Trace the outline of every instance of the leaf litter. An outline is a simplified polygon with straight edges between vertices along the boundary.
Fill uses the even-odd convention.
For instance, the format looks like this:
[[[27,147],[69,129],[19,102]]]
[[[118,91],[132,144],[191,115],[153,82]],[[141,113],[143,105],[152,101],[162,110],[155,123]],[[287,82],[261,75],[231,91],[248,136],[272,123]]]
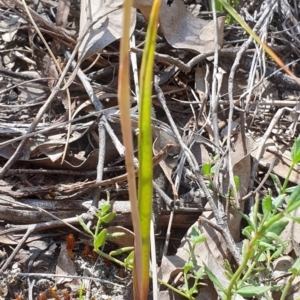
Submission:
[[[44,299],[55,296],[76,299],[84,281],[85,299],[132,299],[130,273],[89,254],[86,250],[90,241],[79,227],[67,227],[78,224],[76,215],[88,216],[87,211],[96,200],[106,199],[108,192],[117,215],[108,230],[122,230],[127,238],[113,241],[121,248],[134,238],[128,228],[131,224],[120,127],[117,106],[118,53],[121,34],[122,1],[81,1],[75,4],[68,1],[42,1],[37,4],[27,4],[29,11],[55,55],[56,65],[33,27],[21,0],[0,0],[0,38],[0,124],[1,190],[0,194],[1,248],[0,297],[4,299]],[[156,218],[159,272],[162,279],[178,287],[183,285],[181,273],[187,258],[188,240],[195,225],[207,238],[194,249],[198,268],[206,264],[225,286],[229,282],[224,272],[225,259],[239,264],[238,243],[242,241],[240,215],[231,207],[230,192],[235,187],[234,205],[244,212],[249,211],[249,200],[261,182],[259,194],[276,188],[270,179],[264,177],[269,171],[283,180],[291,163],[290,156],[293,139],[299,134],[298,86],[273,63],[258,47],[246,42],[248,38],[239,26],[225,25],[225,15],[219,17],[215,26],[205,0],[201,5],[188,1],[174,0],[170,6],[164,0],[160,14],[160,29],[157,42],[154,70],[172,116],[185,144],[190,148],[199,166],[212,161],[214,172],[205,181],[224,203],[217,214],[207,202],[207,197],[194,176],[156,94],[153,98],[153,156],[157,159],[156,176],[157,189],[154,194],[159,207]],[[297,76],[298,59],[299,28],[292,4],[280,0],[281,6],[264,1],[257,5],[240,2],[240,12],[248,22],[259,23],[259,34],[263,37],[279,36],[272,40],[272,46],[286,64],[293,63],[292,68]],[[131,34],[136,38],[131,50],[135,54],[139,65],[152,0],[135,0],[132,12]],[[293,263],[293,252],[299,257],[297,223],[291,221],[280,237],[285,241],[290,241],[284,255],[272,263],[275,277],[285,275]],[[72,103],[68,103],[65,90],[52,95],[60,78],[57,63],[64,69],[70,59],[67,50],[76,54],[73,68],[66,75]],[[218,292],[206,278],[207,287],[200,287],[197,299],[215,299]],[[170,210],[175,210],[170,239],[174,244],[167,251],[163,250]],[[65,238],[71,233],[75,234],[74,261],[69,257]],[[230,74],[239,50],[247,44],[248,48],[241,57],[233,79]],[[291,185],[299,184],[299,166],[295,166],[290,178]],[[135,105],[138,94],[132,93],[133,129],[137,131]],[[217,74],[213,70],[213,54],[217,49],[219,54]],[[102,122],[107,133],[101,141],[98,124]],[[275,11],[286,18],[285,23],[275,22]],[[162,290],[159,295],[167,300],[172,297],[170,293]],[[213,96],[218,98],[216,110],[212,110]],[[108,241],[106,252],[117,247]],[[218,44],[214,39],[214,29],[218,29]],[[291,296],[299,293],[296,282]],[[235,175],[239,178],[239,185],[233,187]],[[220,217],[227,221],[220,224]],[[274,292],[273,299],[280,297]],[[232,105],[236,109],[230,114]],[[233,87],[227,84],[233,80]]]

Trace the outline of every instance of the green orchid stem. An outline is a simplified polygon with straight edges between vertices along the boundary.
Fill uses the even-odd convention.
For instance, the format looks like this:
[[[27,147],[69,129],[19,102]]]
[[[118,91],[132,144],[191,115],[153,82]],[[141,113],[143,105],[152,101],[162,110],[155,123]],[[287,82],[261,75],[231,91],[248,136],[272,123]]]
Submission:
[[[147,31],[144,50],[140,72],[140,96],[138,105],[139,113],[139,118],[138,125],[139,129],[138,140],[138,155],[139,159],[138,182],[138,193],[139,215],[141,222],[141,239],[142,243],[141,254],[141,264],[139,267],[141,268],[142,284],[143,291],[141,299],[146,299],[147,297],[149,284],[149,267],[150,241],[153,189],[152,183],[153,175],[152,150],[152,130],[151,121],[152,99],[152,87],[153,75],[154,55],[156,44],[156,39],[157,27],[159,20],[159,16],[161,0],[154,0],[152,6]]]
[[[283,194],[285,191],[288,184],[291,173],[293,170],[295,165],[293,162],[289,169],[289,171],[287,175],[282,188],[280,192],[280,194]]]

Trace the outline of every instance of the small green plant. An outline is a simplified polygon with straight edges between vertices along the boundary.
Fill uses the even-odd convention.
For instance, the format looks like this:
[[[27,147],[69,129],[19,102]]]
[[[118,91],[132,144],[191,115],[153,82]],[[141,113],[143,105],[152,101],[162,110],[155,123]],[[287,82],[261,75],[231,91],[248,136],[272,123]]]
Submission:
[[[94,248],[93,250],[101,256],[127,269],[133,270],[134,260],[134,247],[125,247],[112,251],[108,255],[100,249],[105,243],[107,238],[112,238],[120,236],[124,234],[118,232],[111,234],[107,233],[107,229],[102,227],[112,221],[115,216],[115,212],[110,212],[111,206],[109,203],[102,205],[96,210],[94,214],[97,220],[94,230],[90,229],[80,216],[77,217],[79,222],[82,227],[91,237],[93,241]],[[195,248],[197,245],[205,240],[205,236],[199,232],[197,228],[193,226],[191,233],[191,237],[187,239],[191,242],[191,250],[185,250],[189,252],[189,257],[183,268],[184,272],[184,287],[180,290],[173,287],[164,282],[158,281],[163,285],[188,299],[194,299],[193,295],[199,292],[197,287],[202,284],[198,281],[205,275],[204,268],[197,269],[197,263],[195,255]],[[114,257],[128,252],[129,253],[123,262]],[[79,298],[83,300],[83,288],[80,286],[79,293]],[[189,288],[189,279],[194,279],[193,286]]]
[[[223,299],[227,300],[232,299],[233,295],[240,295],[244,297],[252,297],[265,294],[267,291],[279,289],[279,286],[273,285],[262,285],[261,278],[271,279],[271,274],[268,273],[271,262],[282,254],[286,246],[286,242],[280,239],[280,233],[284,230],[290,219],[300,223],[300,219],[291,215],[292,212],[300,206],[300,185],[297,186],[290,196],[287,192],[286,186],[292,170],[296,164],[300,162],[300,138],[297,138],[292,149],[292,163],[283,187],[278,178],[273,176],[275,185],[277,185],[279,193],[278,197],[273,197],[271,191],[261,201],[257,196],[253,210],[249,216],[241,213],[244,218],[247,222],[248,226],[244,228],[243,233],[247,239],[243,242],[242,255],[243,258],[241,264],[234,273],[227,262],[226,273],[229,280],[229,285],[225,288],[207,267],[205,271],[217,289],[223,295]],[[289,280],[290,284],[286,285],[282,294],[282,300],[284,300],[292,281],[299,273],[299,263],[297,260],[291,269],[292,275]],[[286,201],[285,208],[281,207],[284,201]]]
[[[181,290],[185,293],[185,297],[189,299],[194,299],[193,295],[199,292],[198,286],[204,283],[199,282],[205,275],[204,267],[197,268],[197,260],[195,256],[195,250],[196,246],[206,240],[205,235],[200,233],[195,225],[191,230],[191,237],[187,238],[191,245],[191,249],[184,249],[188,252],[189,256],[183,268],[184,284],[183,288]],[[193,285],[190,287],[189,279],[193,279]]]
[[[112,252],[108,255],[100,249],[105,243],[107,238],[114,238],[119,237],[124,234],[116,232],[111,234],[107,233],[107,229],[102,226],[105,224],[107,224],[112,221],[115,216],[115,212],[110,212],[111,206],[108,202],[107,204],[101,205],[99,209],[96,209],[94,214],[97,219],[97,222],[95,227],[94,232],[87,226],[80,216],[77,217],[80,224],[83,228],[91,237],[93,241],[93,250],[101,256],[116,263],[122,267],[132,269],[132,261],[127,258],[124,263],[113,256],[122,254],[133,250],[133,247],[129,247],[121,248]],[[129,254],[129,255],[131,258],[131,254]]]
[[[213,157],[210,154],[210,160],[207,162],[206,162],[203,164],[201,169],[203,176],[207,177],[210,180],[212,180],[214,173],[215,175],[216,167],[216,163],[220,158],[220,154],[218,154]]]

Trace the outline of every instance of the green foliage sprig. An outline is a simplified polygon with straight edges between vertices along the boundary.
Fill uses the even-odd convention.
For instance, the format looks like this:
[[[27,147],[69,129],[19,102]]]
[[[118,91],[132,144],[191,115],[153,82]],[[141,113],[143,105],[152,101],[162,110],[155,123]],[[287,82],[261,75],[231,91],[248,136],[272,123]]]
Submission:
[[[95,210],[95,216],[97,219],[97,221],[94,232],[90,229],[80,216],[77,216],[78,222],[87,233],[91,236],[93,243],[93,250],[101,256],[107,259],[116,263],[125,268],[132,268],[132,266],[126,264],[112,256],[107,254],[100,249],[106,242],[107,238],[111,238],[118,237],[123,235],[123,233],[115,233],[111,234],[107,233],[107,229],[102,226],[105,224],[107,224],[112,221],[115,216],[115,212],[110,212],[111,206],[109,203],[103,205],[98,209]],[[121,254],[121,250],[120,251]]]
[[[280,288],[275,285],[265,285],[261,284],[259,274],[266,271],[271,262],[282,254],[286,246],[286,242],[280,239],[280,235],[289,222],[288,219],[300,223],[300,219],[291,215],[293,211],[300,207],[300,184],[295,188],[291,195],[287,195],[285,187],[285,183],[277,197],[273,197],[271,191],[261,201],[257,196],[252,213],[249,216],[241,213],[244,218],[247,222],[248,226],[244,228],[243,233],[246,238],[243,245],[242,252],[243,259],[238,269],[234,272],[227,266],[226,273],[230,281],[227,287],[224,287],[209,269],[205,269],[207,274],[218,290],[223,295],[223,299],[230,300],[235,295],[240,295],[244,297],[252,297],[262,295],[268,291]],[[300,162],[300,138],[296,138],[292,150],[292,163],[285,182],[288,182],[289,176],[295,165]],[[289,280],[289,284],[285,286],[282,296],[287,294],[287,290],[291,285],[292,280],[296,277],[299,272],[298,262],[296,260],[295,266],[291,268],[292,275]],[[276,184],[281,186],[280,180],[276,177]],[[279,210],[285,200],[286,204],[283,209]],[[260,205],[262,212],[260,212]]]

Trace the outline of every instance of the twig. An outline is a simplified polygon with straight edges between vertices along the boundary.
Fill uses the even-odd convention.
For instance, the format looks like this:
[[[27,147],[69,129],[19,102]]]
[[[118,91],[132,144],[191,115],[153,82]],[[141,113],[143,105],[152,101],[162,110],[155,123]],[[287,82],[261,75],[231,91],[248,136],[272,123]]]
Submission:
[[[154,188],[159,194],[164,201],[166,205],[170,208],[173,208],[174,206],[174,201],[163,191],[155,181],[152,182]]]
[[[132,53],[130,53],[131,62],[133,74],[133,76],[135,87],[135,95],[138,101],[139,97],[140,99],[139,86],[139,79],[137,63],[137,55],[132,50]],[[133,34],[130,40],[130,47],[135,47],[135,37]]]
[[[21,189],[17,191],[6,190],[2,190],[2,193],[16,198],[22,197],[26,197],[32,195],[47,193],[54,191],[64,194],[72,193],[78,191],[90,188],[94,188],[102,186],[105,186],[126,181],[127,179],[127,173],[122,175],[112,178],[98,182],[97,180],[81,182],[70,184],[61,184],[44,186],[32,187],[26,187]],[[158,154],[153,157],[153,166],[156,166],[167,154],[173,148],[173,144],[167,144]]]
[[[244,201],[256,194],[263,186],[269,177],[275,165],[275,164],[278,160],[278,158],[274,158],[271,162],[268,170],[263,179],[255,190],[253,191],[249,190],[251,191],[240,200],[243,201]]]
[[[239,200],[236,195],[238,194],[236,188],[234,181],[234,177],[232,165],[231,161],[231,145],[232,121],[234,108],[233,91],[233,87],[235,74],[237,70],[241,59],[243,55],[246,51],[254,39],[250,36],[246,42],[245,42],[237,53],[236,58],[230,72],[228,80],[228,90],[229,104],[228,127],[227,141],[228,161],[228,169],[230,184],[234,191],[236,208],[240,208]],[[254,32],[257,32],[262,24],[265,20],[269,13],[269,10],[266,10],[262,15],[257,23],[253,29]],[[246,138],[244,134],[245,133],[244,126],[245,121],[244,118],[244,114],[242,111],[241,116],[241,126],[242,128],[241,133],[243,134],[242,139],[243,143],[244,151],[247,151],[245,140]],[[271,5],[268,9],[272,9]],[[251,185],[250,188],[251,190]]]
[[[8,175],[32,174],[47,174],[75,176],[81,176],[86,177],[95,176],[97,175],[97,171],[83,171],[63,170],[42,169],[10,169],[7,174]],[[125,167],[123,166],[114,166],[112,167],[108,167],[103,169],[104,173],[125,171]]]
[[[98,111],[103,111],[103,107],[101,103],[96,96],[93,90],[89,81],[86,76],[78,66],[77,74],[85,88],[87,93],[89,96],[91,102],[94,106],[97,112]],[[104,114],[100,120],[105,127],[106,130],[110,136],[120,155],[122,157],[124,156],[125,150],[124,146],[121,143],[111,127],[106,118]],[[70,54],[67,50],[65,53],[67,58],[70,60],[71,58]],[[73,59],[72,63],[72,67],[76,67],[76,63]]]
[[[71,32],[63,28],[56,26],[50,21],[48,21],[35,11],[29,7],[27,8],[34,19],[34,20],[40,24],[41,24],[47,28],[50,34],[53,33],[60,34],[58,35],[63,36],[63,39],[73,45],[77,45],[75,40],[71,38],[72,34]],[[24,9],[24,6],[22,2],[18,0],[14,0],[14,3],[18,9]],[[6,3],[7,7],[10,7],[10,3]],[[22,15],[22,16],[25,20],[27,16]],[[5,0],[1,0],[5,2],[7,2]]]
[[[28,134],[31,134],[35,129],[43,116],[50,106],[56,95],[59,91],[60,90],[59,88],[64,80],[65,76],[71,65],[72,60],[69,60],[60,77],[56,85],[53,89],[50,95],[44,104],[40,109],[35,118],[28,129],[26,137],[21,141],[13,155],[10,158],[6,163],[2,169],[0,173],[0,179],[1,179],[5,176],[7,172],[17,160],[21,157],[23,153],[23,149],[26,145],[26,143],[28,139]],[[75,48],[73,52],[72,55],[76,56],[75,55],[78,48],[76,48],[81,43],[78,43]],[[29,10],[32,15],[32,10],[29,9]]]
[[[193,167],[197,165],[197,162],[190,150],[184,143],[179,132],[171,114],[166,104],[165,98],[163,93],[161,89],[158,85],[159,84],[155,83],[155,89],[157,93],[158,98],[165,112],[171,127],[175,136],[178,141],[188,160],[192,168]]]
[[[216,15],[216,8],[215,1],[213,0],[211,1],[210,1],[212,9],[213,18],[214,24],[214,50],[213,73],[213,78],[211,91],[211,95],[210,108],[213,128],[214,142],[217,146],[216,151],[220,146],[219,130],[218,121],[218,116],[217,111],[219,94],[220,86],[221,86],[219,82],[219,76],[223,76],[218,72],[219,57],[218,48],[219,48],[218,41],[218,21]],[[218,87],[217,89],[217,85],[218,83]]]
[[[170,214],[169,220],[168,224],[166,237],[163,250],[163,256],[166,256],[167,255],[168,247],[170,239],[171,231],[173,222],[174,214],[174,210],[172,210]]]
[[[38,35],[42,41],[48,52],[60,75],[62,74],[62,70],[60,65],[54,55],[51,49],[38,27],[31,14],[25,1],[26,0],[22,0],[25,10]],[[64,162],[67,151],[68,146],[71,132],[71,123],[69,123],[68,128],[67,136],[64,150],[62,158],[62,163]],[[71,112],[71,98],[69,89],[66,89],[66,93],[68,104],[68,110],[69,121],[72,117]],[[65,78],[64,81],[65,83]]]
[[[28,288],[29,286],[28,291],[28,296],[29,300],[33,300],[33,287],[34,287],[36,282],[34,281],[36,280],[32,280],[32,282],[30,282],[30,278],[28,276]]]
[[[105,153],[106,147],[105,149],[106,143],[106,137],[104,124],[103,120],[100,120],[98,125],[99,143],[99,153],[98,157],[97,174],[97,179],[98,181],[102,181],[103,180],[104,164],[105,157]]]
[[[37,223],[29,225],[15,225],[14,227],[4,230],[0,232],[0,235],[4,235],[13,233],[17,232],[21,232],[29,230],[30,228],[34,228],[32,232],[36,232],[41,231],[46,229],[50,229],[60,227],[64,225],[68,225],[68,226],[73,224],[76,225],[79,223],[77,217],[73,217],[71,218],[67,218],[53,221],[55,220],[39,223]],[[85,221],[90,220],[91,216],[86,213],[80,215],[81,218]]]
[[[171,65],[177,66],[182,72],[187,73],[191,71],[194,66],[204,60],[208,57],[212,56],[214,53],[214,51],[210,51],[212,52],[204,53],[200,54],[196,56],[187,63],[185,63],[179,59],[168,55],[157,53],[155,53],[155,60],[163,63],[167,63]],[[135,53],[142,54],[143,50],[136,48],[131,48],[131,51]]]
[[[198,182],[200,186],[203,190],[210,204],[212,209],[216,215],[217,222],[220,224],[224,224],[224,222],[222,218],[219,213],[218,209],[208,190],[201,174],[200,171],[198,164],[194,156],[191,152],[189,148],[185,145],[182,139],[174,121],[166,104],[166,102],[162,91],[160,87],[156,84],[155,83],[155,88],[162,106],[166,114],[172,129],[183,151],[187,158],[189,164],[197,178]]]
[[[34,230],[34,226],[31,225],[27,230],[23,237],[14,250],[8,258],[7,260],[0,270],[0,274],[2,274],[6,269],[23,245],[26,241],[29,236]]]
[[[218,225],[222,227],[223,231],[226,236],[226,240],[230,243],[229,247],[236,250],[234,251],[237,262],[240,261],[239,255],[234,242],[232,239],[228,226],[227,222],[224,222],[223,215],[224,217],[224,211],[223,207],[221,203],[217,206],[208,189],[205,183],[198,164],[194,156],[191,152],[189,148],[184,144],[174,121],[167,106],[163,93],[159,86],[155,83],[155,88],[162,106],[166,114],[172,129],[180,145],[184,152],[196,178],[197,178],[197,182],[207,198],[211,208],[213,211]]]
[[[75,227],[69,223],[67,222],[63,219],[59,218],[53,214],[47,211],[42,208],[37,206],[33,206],[23,203],[21,203],[20,201],[19,206],[28,208],[30,210],[37,210],[42,212],[54,219],[55,219],[60,222],[64,224],[73,230],[88,236],[88,235]],[[11,204],[14,205],[16,204],[14,202],[9,200],[10,199],[2,198],[0,199],[3,201],[5,201],[9,203],[13,203]],[[0,235],[4,234],[2,231]],[[28,229],[29,229],[31,225],[29,225]]]
[[[158,94],[158,99],[159,99],[164,110],[167,116],[172,129],[176,137],[186,156],[189,163],[192,168],[193,172],[196,176],[197,182],[203,191],[208,200],[210,206],[213,211],[218,224],[223,228],[224,233],[227,237],[226,238],[227,241],[230,241],[230,245],[229,245],[232,249],[236,247],[234,242],[232,239],[228,226],[227,222],[224,222],[223,218],[224,212],[222,204],[218,204],[219,208],[216,206],[215,202],[210,193],[206,185],[202,176],[197,162],[195,158],[191,152],[183,142],[180,135],[167,107],[164,96],[159,86],[155,83],[155,88]],[[234,255],[237,258],[239,262],[238,255]],[[238,253],[238,250],[234,251]]]
[[[99,143],[99,149],[97,171],[97,181],[102,181],[103,177],[103,172],[105,155],[106,133],[105,128],[109,134],[121,157],[123,157],[125,152],[125,148],[120,142],[118,138],[115,134],[107,120],[105,115],[102,115],[98,125]],[[77,69],[77,74],[85,88],[87,93],[89,96],[92,103],[97,111],[103,111],[103,106],[97,98],[86,76],[79,67],[79,64],[77,63],[78,68]],[[97,207],[97,204],[99,200],[100,192],[99,187],[97,187],[94,194],[93,201],[93,206]],[[65,53],[67,58],[70,59],[71,57],[70,53],[67,50]],[[76,62],[72,60],[72,67],[76,67]]]
[[[253,164],[252,169],[249,186],[250,188],[251,191],[253,189],[255,177],[259,163],[260,159],[263,154],[263,148],[273,129],[276,124],[285,110],[285,109],[289,109],[287,108],[282,108],[278,110],[272,119],[266,131],[261,139],[260,144],[257,150],[257,151]]]

